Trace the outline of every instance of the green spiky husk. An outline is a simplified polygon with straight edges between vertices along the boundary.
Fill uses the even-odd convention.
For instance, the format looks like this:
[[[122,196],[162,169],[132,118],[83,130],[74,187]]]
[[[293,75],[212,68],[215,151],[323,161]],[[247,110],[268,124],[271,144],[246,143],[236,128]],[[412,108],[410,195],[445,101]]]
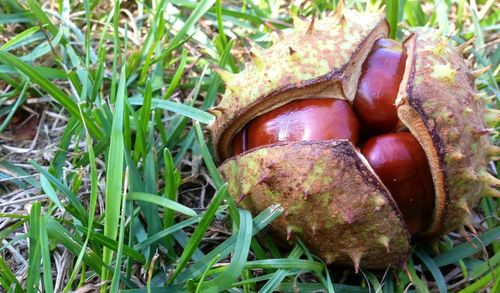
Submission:
[[[241,204],[256,213],[277,202],[285,208],[285,214],[272,224],[273,230],[279,237],[286,238],[290,230],[299,235],[313,251],[329,263],[353,264],[371,268],[379,268],[400,264],[410,255],[408,233],[392,197],[366,162],[348,142],[325,142],[295,143],[290,142],[261,147],[226,160],[219,169],[229,183],[229,191],[235,199],[244,198]],[[483,121],[484,107],[475,94],[474,80],[461,55],[433,31],[419,31],[405,42],[408,58],[397,102],[399,117],[421,143],[429,159],[436,189],[436,204],[432,226],[425,236],[431,238],[468,223],[470,207],[474,205],[487,187],[485,166],[488,160],[489,139],[481,132],[486,128]],[[230,157],[232,137],[251,119],[295,99],[314,96],[344,99],[352,101],[359,76],[361,66],[376,39],[386,36],[387,26],[380,16],[357,16],[371,25],[343,25],[344,29],[359,26],[360,30],[345,31],[341,39],[325,40],[326,33],[305,33],[304,24],[295,32],[281,39],[270,48],[257,54],[253,63],[237,76],[225,77],[229,87],[216,110],[218,118],[211,127],[212,139],[220,159]],[[319,66],[311,60],[291,59],[290,54],[308,53],[319,60]],[[320,63],[324,54],[337,60]],[[337,18],[333,20],[323,20],[317,28],[328,22],[340,24]],[[338,52],[338,57],[330,56],[331,52]],[[262,62],[262,60],[279,60],[276,62]],[[342,19],[349,24],[350,17]],[[290,61],[297,66],[291,69]],[[384,208],[377,208],[375,201]],[[351,37],[356,33],[361,37]]]
[[[286,143],[255,149],[227,161],[220,166],[220,171],[229,183],[228,190],[233,196],[242,198],[242,205],[251,210],[260,211],[277,202],[285,208],[285,214],[274,221],[271,225],[281,238],[286,239],[288,232],[292,232],[303,240],[311,249],[328,263],[332,262],[350,265],[360,260],[362,267],[380,268],[403,263],[409,254],[410,247],[409,236],[401,215],[390,195],[368,164],[348,141],[325,141],[323,142],[306,142]]]
[[[262,113],[278,107],[295,99],[311,96],[353,100],[362,64],[376,39],[387,36],[388,26],[381,14],[361,14],[355,11],[345,11],[342,17],[331,17],[315,22],[311,32],[302,24],[298,24],[296,30],[283,35],[270,49],[255,51],[252,62],[246,64],[245,70],[235,75],[226,72],[220,74],[226,83],[226,91],[221,101],[213,111],[217,116],[215,121],[211,126],[212,141],[215,141],[217,155],[222,161],[231,154],[231,142],[235,134],[252,118]]]
[[[427,234],[431,236],[440,235],[470,222],[470,208],[476,204],[487,185],[483,177],[488,160],[488,149],[490,145],[487,134],[482,132],[487,128],[484,121],[484,106],[481,99],[477,98],[474,85],[475,79],[465,62],[460,52],[449,45],[449,40],[433,30],[423,30],[417,32],[405,42],[408,54],[407,65],[410,69],[403,78],[398,99],[398,115],[424,147],[431,164],[436,190],[436,211],[433,225]]]

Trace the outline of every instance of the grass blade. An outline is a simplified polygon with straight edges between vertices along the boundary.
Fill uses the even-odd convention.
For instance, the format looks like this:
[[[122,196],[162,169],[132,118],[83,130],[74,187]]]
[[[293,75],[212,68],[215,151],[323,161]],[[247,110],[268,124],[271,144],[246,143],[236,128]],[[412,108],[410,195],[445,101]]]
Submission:
[[[232,285],[242,273],[243,269],[249,264],[246,262],[250,246],[252,235],[252,218],[250,212],[244,210],[240,210],[240,223],[238,231],[237,239],[233,255],[231,262],[224,272],[215,278],[203,284],[203,288],[207,290],[214,290],[221,291],[231,287]]]
[[[165,56],[170,55],[172,51],[180,45],[187,32],[191,30],[196,22],[212,7],[216,0],[203,0],[198,3],[196,7],[191,13],[189,17],[186,21],[183,27],[177,32],[167,48],[164,51],[158,59],[162,59],[164,55]]]
[[[427,287],[426,287],[424,283],[417,274],[416,272],[415,265],[414,265],[412,257],[410,257],[408,261],[407,266],[409,274],[411,277],[411,281],[414,286],[419,293],[429,293],[429,291]]]
[[[126,201],[128,186],[128,169],[126,169],[125,174],[125,179],[122,198],[121,207],[120,219],[119,232],[119,236],[116,261],[112,280],[110,288],[110,292],[119,292],[121,266],[122,262],[122,258],[124,249],[124,243],[126,220]]]
[[[106,205],[104,219],[104,235],[115,241],[119,230],[118,226],[121,202],[123,178],[124,154],[124,150],[123,129],[124,119],[123,115],[124,111],[125,87],[126,78],[125,73],[125,68],[122,67],[118,89],[112,126],[110,143],[108,156],[105,198]],[[110,265],[112,261],[113,251],[105,247],[103,251],[103,260],[105,264]],[[108,268],[103,268],[102,275],[107,279]]]
[[[205,164],[206,165],[210,175],[214,182],[216,188],[221,188],[224,182],[216,167],[214,162],[206,145],[201,128],[198,122],[194,124],[198,141]],[[239,218],[239,213],[235,203],[231,196],[227,192],[226,201],[228,202],[230,214],[234,224],[237,225],[239,221],[238,216]]]
[[[486,273],[492,268],[497,266],[500,262],[500,252],[498,253],[497,253],[492,257],[485,261],[481,264],[475,267],[473,271],[470,273],[469,277],[473,279],[479,278],[482,275]]]
[[[54,288],[53,284],[52,273],[51,260],[49,248],[49,244],[47,232],[45,214],[39,219],[41,220],[40,225],[40,237],[39,235],[40,242],[40,246],[42,258],[43,270],[43,279],[44,289],[46,293],[54,292]]]
[[[270,259],[262,260],[250,261],[245,264],[245,268],[253,269],[260,268],[269,268],[290,269],[300,269],[318,272],[321,272],[323,269],[323,265],[319,262],[307,260],[295,259],[290,257],[286,259]]]
[[[438,267],[440,267],[454,263],[455,263],[482,250],[486,246],[499,239],[500,235],[500,226],[484,233],[477,239],[472,239],[471,242],[477,247],[473,247],[470,243],[463,243],[457,246],[450,250],[445,252],[434,258],[434,261]]]
[[[6,291],[10,289],[10,288],[14,288],[13,292],[18,293],[23,293],[24,291],[21,285],[15,276],[11,271],[9,267],[5,261],[1,256],[0,259],[0,284],[5,290]]]
[[[89,158],[91,187],[90,192],[91,193],[90,198],[89,207],[88,226],[86,231],[81,231],[86,234],[84,243],[76,261],[74,267],[73,271],[70,276],[68,280],[67,284],[63,291],[65,292],[69,292],[74,279],[79,269],[80,269],[84,254],[87,248],[93,226],[97,202],[98,183],[97,172],[94,150],[89,134],[87,133],[85,137]]]
[[[437,19],[439,26],[440,30],[445,33],[449,33],[448,9],[448,6],[445,0],[434,0],[434,4],[436,12]]]
[[[58,188],[58,190],[62,192],[66,197],[75,211],[75,216],[82,222],[86,223],[87,219],[87,213],[85,209],[74,193],[64,184],[54,176],[51,174],[36,162],[32,160],[28,160],[44,177]]]
[[[169,227],[145,239],[134,246],[135,250],[141,250],[159,241],[163,238],[171,234],[184,228],[192,225],[200,221],[204,215],[205,214],[201,214],[186,220],[185,220]],[[216,214],[220,212],[219,210]]]
[[[278,285],[283,281],[286,276],[288,272],[287,270],[283,269],[279,269],[274,273],[272,278],[261,288],[259,292],[265,293],[266,292],[273,292]],[[299,259],[302,254],[303,254],[303,250],[297,244],[288,257],[288,259],[294,260]]]
[[[181,176],[176,177],[175,175],[179,175],[176,172],[172,156],[168,148],[165,148],[163,152],[164,161],[165,169],[165,178],[166,186],[164,192],[164,196],[165,198],[175,202],[177,199],[177,190],[179,186],[179,181],[181,180],[176,179]],[[163,213],[163,227],[167,228],[171,227],[174,223],[174,212],[172,209],[164,208]],[[173,258],[175,257],[174,242],[170,236],[166,236],[165,241],[167,248],[169,252],[169,256]]]
[[[496,284],[491,287],[498,288],[498,284],[499,282],[498,277],[500,274],[500,266],[497,266],[496,268],[486,275],[473,283],[467,287],[460,291],[460,293],[470,293],[481,292],[483,288],[484,288],[489,285],[488,284],[496,279]],[[498,292],[498,290],[494,289],[490,292]]]
[[[201,108],[205,110],[212,106],[215,102],[216,97],[220,86],[221,80],[220,76],[214,72],[206,97]],[[231,49],[234,44],[234,40],[230,40],[227,44],[222,53],[219,61],[217,65],[219,68],[223,68],[231,57],[231,52],[230,54]]]
[[[22,42],[34,34],[39,31],[39,27],[31,27],[22,32],[18,34],[0,47],[0,50],[9,50],[9,49],[17,44]]]
[[[140,192],[132,192],[127,195],[127,199],[130,200],[142,201],[150,203],[169,209],[173,210],[186,215],[192,217],[197,215],[195,211],[187,207],[167,198],[152,194]]]
[[[232,250],[233,252],[233,247],[236,243],[236,235],[232,235],[231,237],[226,240],[216,248],[206,255],[201,259],[194,264],[188,269],[180,274],[177,281],[180,282],[185,282],[190,279],[194,279],[201,275],[206,269],[207,264],[217,255],[219,254],[221,258],[226,257]],[[256,235],[259,232],[271,222],[279,216],[285,210],[279,205],[274,205],[269,207],[254,218],[253,222],[253,226],[252,235]]]
[[[420,249],[415,249],[415,253],[422,261],[429,270],[433,276],[436,282],[438,289],[440,293],[444,293],[447,292],[447,288],[446,281],[438,266],[436,264],[425,252]]]
[[[390,29],[389,36],[392,39],[396,39],[399,19],[398,20],[399,2],[398,0],[389,0],[387,1],[386,12],[386,17],[388,21]]]
[[[215,118],[212,114],[195,108],[190,106],[166,100],[159,99],[153,97],[151,107],[153,109],[161,109],[169,111],[186,116],[193,119],[205,124],[209,124],[213,122]],[[131,98],[128,102],[132,105],[143,105],[144,98]]]
[[[0,161],[0,167],[2,168],[6,168],[3,170],[8,170],[10,174],[16,175],[17,176],[21,178],[30,185],[34,187],[40,187],[40,185],[37,180],[36,180],[34,175],[30,174],[23,169],[18,166],[17,166],[6,160],[2,159]],[[17,183],[16,181],[12,181],[16,184],[21,185],[21,183]]]
[[[53,217],[46,214],[46,222],[47,232],[51,240],[62,245],[75,255],[79,254],[84,244],[76,237],[72,234],[63,226],[56,221]],[[100,274],[102,268],[110,269],[103,261],[102,258],[95,253],[96,252],[89,250],[91,251],[86,251],[83,255],[83,262],[98,274]]]
[[[28,4],[30,8],[30,12],[43,24],[47,27],[51,34],[56,35],[58,34],[59,30],[50,20],[47,15],[42,9],[37,1],[33,0],[27,0]]]
[[[38,291],[38,283],[40,279],[41,250],[40,241],[40,227],[41,205],[39,202],[35,202],[32,206],[30,213],[30,218],[29,223],[30,227],[29,234],[29,244],[28,275],[26,283],[26,287],[28,292],[34,292]]]
[[[183,49],[180,62],[167,90],[163,96],[163,99],[169,99],[177,87],[184,73],[185,65],[186,67],[187,55],[187,51]]]
[[[227,196],[227,184],[224,184],[217,192],[200,222],[193,233],[187,245],[178,261],[176,268],[168,282],[170,285],[173,281],[185,267],[192,254],[198,246],[202,239],[203,235],[207,229],[211,222],[214,216],[224,197]]]
[[[118,250],[118,241],[111,239],[105,236],[100,233],[93,231],[91,231],[89,237],[89,238],[93,243],[101,245],[109,248],[113,250]],[[144,256],[139,252],[135,249],[124,245],[123,249],[124,253],[135,261],[142,264],[146,263]],[[84,233],[89,229],[82,226],[75,226],[75,228]]]
[[[202,275],[198,284],[196,288],[195,293],[200,293],[204,291],[201,291],[203,287],[205,278],[207,277],[209,270],[217,261],[220,256],[221,255],[216,255],[210,262],[206,270]]]

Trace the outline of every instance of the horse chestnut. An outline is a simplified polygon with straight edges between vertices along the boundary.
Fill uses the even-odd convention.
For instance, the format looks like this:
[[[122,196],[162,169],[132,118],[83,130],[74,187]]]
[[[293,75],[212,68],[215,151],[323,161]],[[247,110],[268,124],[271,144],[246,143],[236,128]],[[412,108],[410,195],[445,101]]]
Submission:
[[[260,146],[286,141],[305,141],[320,140],[347,139],[356,145],[359,134],[359,123],[349,104],[346,101],[337,99],[313,98],[296,100],[269,112],[257,117],[248,123],[246,127],[237,135],[234,144],[235,154]]]
[[[376,41],[367,59],[362,66],[362,72],[358,83],[356,95],[353,103],[353,107],[363,126],[363,128],[367,133],[372,135],[390,132],[395,130],[399,122],[395,102],[404,71],[406,56],[401,44],[393,40],[383,38]]]
[[[228,183],[228,192],[245,207],[256,213],[279,203],[284,213],[270,224],[277,236],[291,241],[296,234],[315,253],[328,263],[352,264],[356,267],[377,268],[400,265],[406,261],[411,251],[411,234],[418,235],[420,239],[435,239],[454,229],[470,225],[470,210],[483,195],[499,196],[497,179],[485,171],[490,157],[499,155],[499,149],[490,145],[485,117],[499,117],[485,113],[484,105],[475,93],[474,80],[478,73],[469,70],[458,48],[450,46],[450,40],[429,29],[417,31],[405,40],[401,49],[398,44],[387,40],[388,26],[383,15],[338,10],[334,16],[308,24],[297,19],[294,31],[280,35],[269,49],[252,49],[251,62],[238,74],[217,70],[226,85],[226,91],[219,105],[209,110],[217,117],[209,127],[216,157],[223,162],[218,169]],[[360,152],[355,138],[337,139],[330,131],[346,130],[355,124],[334,122],[334,117],[313,101],[320,98],[352,105],[361,125],[361,131],[369,135]],[[314,133],[311,140],[303,140],[307,131]],[[407,133],[394,132],[397,128],[407,128]],[[414,187],[410,191],[400,179]],[[341,110],[339,116],[352,117]],[[292,123],[294,129],[287,130],[288,123]],[[279,137],[283,128],[286,139]],[[279,126],[274,131],[269,125]]]
[[[404,219],[409,231],[413,235],[425,231],[429,226],[431,221],[434,208],[434,187],[429,165],[424,151],[415,137],[408,132],[399,132],[397,133],[391,133],[373,137],[366,142],[361,149],[361,151],[389,191],[396,202],[403,215]]]

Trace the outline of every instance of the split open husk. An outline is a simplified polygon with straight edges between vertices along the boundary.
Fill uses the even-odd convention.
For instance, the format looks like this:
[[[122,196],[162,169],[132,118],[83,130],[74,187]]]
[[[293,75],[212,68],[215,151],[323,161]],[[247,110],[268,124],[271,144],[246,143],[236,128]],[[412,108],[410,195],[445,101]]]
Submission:
[[[281,143],[256,148],[234,157],[231,142],[236,133],[255,117],[296,99],[319,97],[353,100],[362,65],[375,41],[387,35],[388,28],[383,16],[379,14],[365,14],[348,10],[336,12],[335,16],[308,24],[298,19],[295,23],[295,31],[280,37],[270,49],[254,51],[252,62],[240,73],[235,75],[218,70],[228,87],[221,102],[211,111],[218,117],[210,127],[212,140],[219,159],[224,161],[219,170],[229,183],[229,193],[244,206],[257,214],[275,202],[284,207],[285,213],[272,223],[273,232],[284,239],[293,240],[292,234],[301,238],[311,250],[328,263],[353,264],[357,267],[380,268],[399,265],[405,262],[410,252],[410,238],[401,214],[389,192],[361,154],[348,141],[298,142]],[[431,228],[420,236],[432,239],[454,229],[470,224],[470,209],[483,194],[497,195],[498,180],[485,171],[490,154],[498,154],[498,150],[490,145],[484,120],[484,105],[475,92],[475,73],[469,70],[462,57],[460,48],[455,48],[434,30],[422,30],[411,35],[404,43],[408,56],[404,75],[397,100],[398,116],[423,147],[429,160],[436,190],[436,202]]]
[[[436,190],[436,204],[432,226],[424,235],[430,237],[437,236],[470,223],[471,209],[478,201],[481,196],[494,191],[498,181],[486,171],[489,150],[493,148],[490,144],[488,137],[489,131],[484,121],[485,107],[481,99],[475,92],[475,76],[465,63],[460,50],[449,45],[449,40],[434,30],[423,30],[415,33],[406,40],[405,46],[408,53],[407,66],[396,103],[400,119],[415,136],[423,147],[429,160]]]

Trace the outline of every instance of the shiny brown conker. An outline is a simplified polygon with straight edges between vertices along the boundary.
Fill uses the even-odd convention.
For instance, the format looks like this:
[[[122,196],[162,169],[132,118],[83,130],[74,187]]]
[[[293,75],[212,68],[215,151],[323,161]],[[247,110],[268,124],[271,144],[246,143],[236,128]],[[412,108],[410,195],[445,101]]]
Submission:
[[[310,98],[306,99],[296,100],[257,117],[248,123],[245,128],[236,135],[233,145],[234,153],[238,154],[244,151],[261,146],[286,141],[318,141],[338,139],[347,139],[356,145],[358,140],[360,125],[348,102],[343,100],[327,98]]]
[[[398,124],[399,120],[396,109],[395,102],[404,71],[406,56],[401,43],[390,39],[383,38],[376,41],[368,57],[362,66],[362,70],[353,104],[353,108],[362,125],[363,130],[369,135],[375,135],[394,131]]]
[[[432,176],[426,155],[416,138],[408,132],[396,132],[373,137],[364,144],[361,151],[384,184],[387,187],[402,213],[409,230],[410,234],[414,235],[425,230],[430,224],[434,209],[434,188]]]

